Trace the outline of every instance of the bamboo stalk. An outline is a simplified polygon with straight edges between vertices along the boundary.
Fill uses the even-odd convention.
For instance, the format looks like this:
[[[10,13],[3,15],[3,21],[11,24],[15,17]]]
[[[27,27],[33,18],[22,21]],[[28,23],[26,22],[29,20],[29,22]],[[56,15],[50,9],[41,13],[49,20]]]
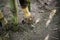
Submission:
[[[12,21],[13,19],[13,24],[16,24],[14,25],[18,24],[18,17],[17,12],[18,12],[17,8],[18,8],[16,1],[17,0],[10,0],[10,8],[12,12],[13,16],[13,17]]]
[[[13,31],[17,31],[18,29],[18,25],[17,27],[18,23],[18,16],[17,12],[18,14],[18,9],[17,0],[10,0],[10,7],[13,15],[12,19],[13,23],[12,21],[13,25]]]

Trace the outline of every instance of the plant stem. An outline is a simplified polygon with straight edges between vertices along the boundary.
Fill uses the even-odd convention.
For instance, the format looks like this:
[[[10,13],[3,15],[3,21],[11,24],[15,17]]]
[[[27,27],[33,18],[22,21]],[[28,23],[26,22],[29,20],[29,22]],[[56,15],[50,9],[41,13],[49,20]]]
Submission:
[[[10,6],[13,16],[13,23],[16,24],[18,23],[18,19],[17,10],[18,12],[17,8],[18,8],[16,0],[10,0]]]

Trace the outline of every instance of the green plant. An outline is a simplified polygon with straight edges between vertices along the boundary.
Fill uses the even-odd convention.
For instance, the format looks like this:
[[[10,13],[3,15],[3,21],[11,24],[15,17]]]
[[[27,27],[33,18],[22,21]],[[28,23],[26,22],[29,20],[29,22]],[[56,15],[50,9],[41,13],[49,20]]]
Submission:
[[[18,8],[17,5],[16,0],[10,0],[10,8],[13,15],[12,20],[14,24],[18,24],[18,20],[17,9]]]

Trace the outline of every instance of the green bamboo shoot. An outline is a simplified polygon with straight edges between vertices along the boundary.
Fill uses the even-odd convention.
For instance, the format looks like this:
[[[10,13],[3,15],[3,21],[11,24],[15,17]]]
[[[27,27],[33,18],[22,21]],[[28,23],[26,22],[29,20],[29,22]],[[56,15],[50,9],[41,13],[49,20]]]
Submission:
[[[10,0],[10,8],[12,12],[13,16],[13,20],[12,18],[14,24],[17,24],[18,23],[18,19],[17,10],[18,12],[17,7],[18,9],[17,5],[16,0]]]
[[[13,22],[13,26],[14,24],[13,29],[15,32],[18,28],[17,24],[18,26],[18,13],[17,15],[18,11],[18,6],[16,0],[10,0],[10,8],[12,12],[13,16],[12,20]]]

